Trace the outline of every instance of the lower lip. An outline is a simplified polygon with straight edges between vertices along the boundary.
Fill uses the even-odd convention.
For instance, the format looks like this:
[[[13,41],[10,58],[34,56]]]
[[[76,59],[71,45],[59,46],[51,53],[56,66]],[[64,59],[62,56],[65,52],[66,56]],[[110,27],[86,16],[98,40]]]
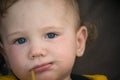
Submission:
[[[50,69],[52,65],[52,63],[50,63],[40,66],[38,66],[38,67],[34,69],[35,73],[41,73]]]

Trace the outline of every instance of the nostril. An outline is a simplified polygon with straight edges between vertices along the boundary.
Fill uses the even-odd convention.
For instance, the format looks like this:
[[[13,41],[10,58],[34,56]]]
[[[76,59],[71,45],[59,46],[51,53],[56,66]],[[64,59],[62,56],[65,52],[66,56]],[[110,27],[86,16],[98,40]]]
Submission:
[[[38,54],[34,54],[29,57],[32,59],[34,59],[41,56]]]
[[[32,59],[32,60],[36,57],[31,55],[30,55],[30,59]]]
[[[45,52],[48,52],[44,49],[39,50],[41,49],[37,50],[31,50],[29,54],[30,59],[34,59],[40,57],[45,57],[47,53]]]
[[[36,44],[32,44],[29,49],[28,53],[30,58],[33,59],[37,58],[38,57],[45,57],[48,52],[47,48],[44,47],[44,46]]]

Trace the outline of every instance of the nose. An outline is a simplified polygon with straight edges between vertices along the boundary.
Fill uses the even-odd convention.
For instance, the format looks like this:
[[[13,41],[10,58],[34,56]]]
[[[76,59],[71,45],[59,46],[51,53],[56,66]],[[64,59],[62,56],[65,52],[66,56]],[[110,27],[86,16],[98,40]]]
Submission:
[[[30,59],[40,58],[41,57],[45,57],[47,53],[46,54],[46,49],[42,48],[39,46],[34,46],[32,47],[31,47],[29,51],[29,55]]]

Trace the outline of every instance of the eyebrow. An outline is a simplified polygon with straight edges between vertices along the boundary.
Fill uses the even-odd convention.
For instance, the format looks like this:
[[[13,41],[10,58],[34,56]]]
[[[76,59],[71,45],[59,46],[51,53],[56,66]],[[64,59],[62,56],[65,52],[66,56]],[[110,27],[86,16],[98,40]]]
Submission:
[[[9,37],[13,35],[17,35],[23,33],[22,31],[15,31],[17,32],[13,32],[7,35],[7,37]]]
[[[54,29],[57,30],[55,29],[60,29],[60,30],[64,29],[64,27],[60,27],[50,26],[45,26],[47,27],[43,27],[39,29],[42,30]]]

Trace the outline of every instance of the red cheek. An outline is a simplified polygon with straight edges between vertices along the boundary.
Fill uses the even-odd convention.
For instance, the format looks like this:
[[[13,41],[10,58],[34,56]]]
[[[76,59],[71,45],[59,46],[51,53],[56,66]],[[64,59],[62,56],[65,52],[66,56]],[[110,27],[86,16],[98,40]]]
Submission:
[[[21,50],[17,48],[19,47],[13,46],[12,46],[8,48],[7,55],[12,57],[16,57],[16,55],[18,55],[20,51]]]

